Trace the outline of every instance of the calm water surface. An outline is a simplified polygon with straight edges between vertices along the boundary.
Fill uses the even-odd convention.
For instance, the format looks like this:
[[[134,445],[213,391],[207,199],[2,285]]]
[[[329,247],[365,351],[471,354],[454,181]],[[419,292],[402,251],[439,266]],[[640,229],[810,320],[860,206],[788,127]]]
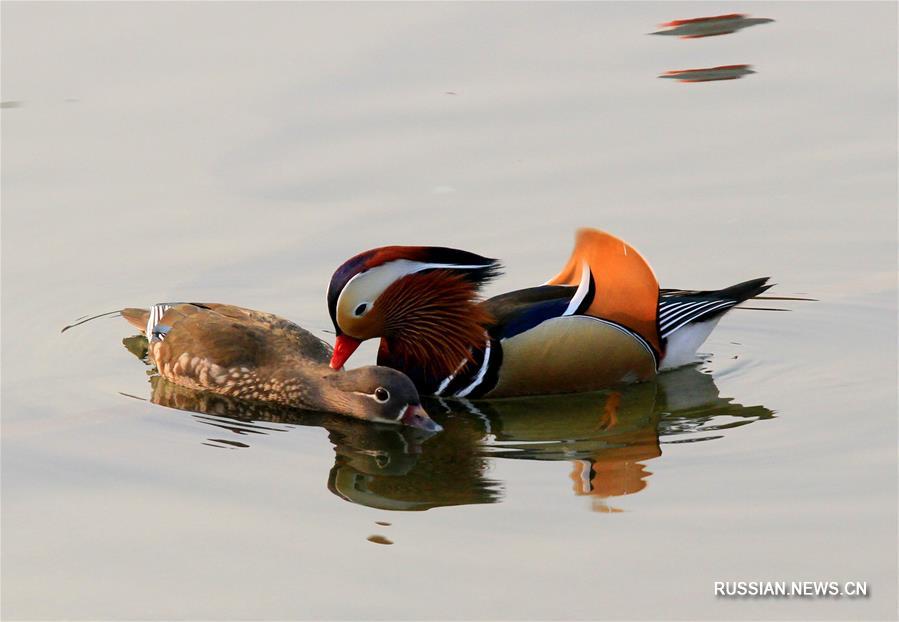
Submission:
[[[897,604],[896,229],[896,4],[889,3],[615,4],[26,4],[2,3],[2,612],[4,619],[490,618],[871,619],[895,617]],[[488,294],[544,282],[565,262],[576,226],[605,227],[642,249],[665,287],[714,288],[769,274],[778,284],[772,294],[815,297],[819,302],[770,302],[786,312],[734,310],[703,347],[704,362],[625,390],[552,398],[426,404],[447,431],[432,438],[335,417],[247,404],[186,391],[148,375],[138,340],[123,320],[103,318],[60,336],[59,328],[84,314],[168,300],[218,300],[279,313],[330,339],[323,291],[333,268],[354,252],[386,243],[448,245],[504,259],[508,271]],[[723,580],[867,580],[866,599],[715,599],[712,583]],[[644,36],[663,20],[744,10],[778,21],[726,37],[689,41]],[[665,70],[749,63],[758,72],[738,81],[685,85],[655,78]],[[374,345],[367,345],[354,360],[373,362]]]

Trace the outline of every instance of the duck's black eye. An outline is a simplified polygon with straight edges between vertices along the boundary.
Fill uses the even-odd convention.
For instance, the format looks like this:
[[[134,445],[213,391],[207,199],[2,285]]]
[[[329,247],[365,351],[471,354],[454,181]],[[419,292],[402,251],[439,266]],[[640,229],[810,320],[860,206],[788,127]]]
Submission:
[[[389,391],[382,387],[379,387],[375,390],[374,395],[376,400],[381,403],[386,403],[390,399],[390,395]]]
[[[358,305],[354,311],[354,315],[358,317],[359,316],[363,315],[368,309],[368,303],[362,303]]]

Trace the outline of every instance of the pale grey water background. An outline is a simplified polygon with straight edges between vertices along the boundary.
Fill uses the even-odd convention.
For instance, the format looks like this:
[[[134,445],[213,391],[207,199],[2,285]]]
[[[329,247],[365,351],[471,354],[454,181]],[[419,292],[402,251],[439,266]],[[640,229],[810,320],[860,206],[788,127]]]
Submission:
[[[2,110],[2,612],[4,619],[249,618],[607,618],[864,619],[897,616],[896,231],[896,5],[892,3],[264,4],[26,4],[2,3],[2,99],[21,103]],[[453,245],[504,259],[508,273],[489,293],[541,283],[565,262],[576,226],[600,226],[629,240],[650,260],[664,287],[706,288],[771,274],[781,295],[808,294],[820,303],[781,303],[790,313],[733,311],[703,348],[722,398],[775,413],[750,425],[711,432],[702,427],[671,444],[660,423],[661,457],[651,451],[614,464],[640,471],[644,489],[602,498],[574,495],[570,461],[488,459],[482,467],[498,502],[399,513],[346,502],[325,487],[335,454],[322,427],[279,425],[285,431],[253,436],[213,428],[190,414],[122,396],[150,397],[144,368],[119,342],[131,332],[121,320],[100,320],[60,336],[60,327],[87,313],[172,299],[225,301],[277,312],[317,331],[329,327],[323,292],[333,267],[358,250],[388,243]],[[713,597],[714,580],[867,580],[869,599],[724,600]],[[778,20],[731,36],[685,42],[644,35],[663,20],[735,11]],[[739,81],[684,85],[654,78],[664,70],[750,62],[759,73]],[[232,451],[202,444],[210,437],[250,445]],[[476,425],[460,415],[445,421],[451,430]],[[384,547],[365,540],[377,532],[396,542]],[[475,434],[474,446],[499,440]],[[369,346],[355,363],[374,359]]]

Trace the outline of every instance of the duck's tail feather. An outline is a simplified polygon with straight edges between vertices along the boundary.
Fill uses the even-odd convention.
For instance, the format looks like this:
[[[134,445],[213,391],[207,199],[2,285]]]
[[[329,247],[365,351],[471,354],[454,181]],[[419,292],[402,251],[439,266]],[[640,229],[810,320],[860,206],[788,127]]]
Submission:
[[[72,328],[93,320],[105,317],[118,317],[119,315],[123,315],[124,311],[128,311],[127,309],[125,310],[115,310],[91,316],[83,317],[79,318],[74,322],[62,328],[60,332],[63,333]]]
[[[667,338],[677,331],[692,323],[703,322],[722,315],[735,306],[764,292],[774,285],[766,283],[770,277],[764,277],[747,281],[719,290],[698,291],[694,290],[662,290],[659,305],[659,330],[662,337]]]
[[[174,306],[182,304],[192,304],[204,308],[211,308],[206,305],[198,303],[192,303],[173,302],[153,305],[150,309],[142,308],[126,308],[107,312],[87,317],[80,318],[75,322],[62,328],[61,332],[64,332],[71,328],[102,317],[116,317],[121,316],[133,326],[139,329],[143,335],[153,329],[167,310]]]
[[[717,296],[738,299],[742,302],[744,300],[755,297],[772,287],[775,284],[766,284],[770,277],[762,277],[753,279],[719,290],[693,290],[665,288],[660,290],[660,295],[664,298],[669,297],[702,296]],[[768,297],[764,297],[770,299],[778,299],[791,300],[794,298]]]
[[[126,308],[121,311],[121,316],[133,326],[141,330],[142,334],[146,332],[148,322],[150,313],[150,309],[134,308]]]
[[[717,293],[722,297],[737,300],[738,303],[755,297],[771,288],[775,284],[768,284],[770,277],[762,277],[743,282],[718,291]]]
[[[725,313],[740,303],[755,297],[769,289],[774,284],[768,284],[769,276],[747,281],[719,290],[698,291],[694,290],[662,290],[659,304],[659,328],[662,338],[666,340],[665,355],[660,369],[669,369],[694,362],[697,349],[700,347]]]

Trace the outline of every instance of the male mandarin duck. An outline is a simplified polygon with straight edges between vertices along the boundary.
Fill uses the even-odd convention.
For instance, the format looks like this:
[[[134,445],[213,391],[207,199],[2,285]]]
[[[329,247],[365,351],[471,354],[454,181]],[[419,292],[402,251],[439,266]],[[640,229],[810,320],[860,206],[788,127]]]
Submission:
[[[441,429],[427,414],[421,406],[418,392],[412,382],[401,372],[386,367],[366,367],[337,374],[327,366],[333,350],[329,345],[292,322],[271,314],[230,305],[210,303],[173,303],[154,305],[149,309],[127,308],[119,312],[127,321],[142,331],[148,338],[148,357],[163,378],[179,385],[242,399],[268,402],[312,410],[343,414],[365,420],[389,424],[404,424],[433,432]]]
[[[339,370],[363,340],[380,337],[377,364],[404,371],[422,393],[448,397],[487,398],[587,391],[650,379],[660,371],[695,362],[697,350],[726,311],[768,289],[767,278],[754,279],[717,291],[661,290],[652,269],[634,248],[611,234],[592,229],[579,230],[572,256],[562,271],[543,285],[505,293],[480,302],[478,296],[481,286],[501,273],[499,261],[461,250],[439,247],[387,246],[353,256],[334,272],[326,299],[337,336],[331,367]]]

